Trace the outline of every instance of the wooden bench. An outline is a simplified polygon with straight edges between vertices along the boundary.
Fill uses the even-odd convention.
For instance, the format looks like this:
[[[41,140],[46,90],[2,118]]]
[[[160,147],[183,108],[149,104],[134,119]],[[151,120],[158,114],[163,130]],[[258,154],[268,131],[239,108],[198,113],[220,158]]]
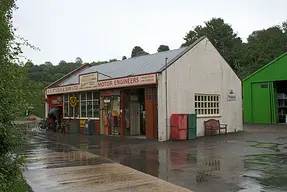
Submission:
[[[206,136],[209,131],[209,135],[213,136],[214,134],[214,132],[217,132],[218,129],[218,133],[219,135],[221,134],[221,130],[224,129],[225,131],[225,136],[227,133],[227,124],[220,124],[219,120],[212,119],[208,119],[210,120],[204,121],[205,135]]]

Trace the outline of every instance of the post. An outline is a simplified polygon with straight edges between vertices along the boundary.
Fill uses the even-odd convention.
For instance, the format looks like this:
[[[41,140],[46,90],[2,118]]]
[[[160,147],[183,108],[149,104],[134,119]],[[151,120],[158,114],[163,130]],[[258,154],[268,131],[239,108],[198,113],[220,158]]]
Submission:
[[[168,76],[167,72],[167,68],[168,58],[165,58],[165,95],[166,99],[165,97],[166,103],[165,102],[166,108],[166,140],[168,140],[168,97],[167,93],[168,95],[168,89],[167,91],[168,86],[167,83],[168,79],[167,76]]]

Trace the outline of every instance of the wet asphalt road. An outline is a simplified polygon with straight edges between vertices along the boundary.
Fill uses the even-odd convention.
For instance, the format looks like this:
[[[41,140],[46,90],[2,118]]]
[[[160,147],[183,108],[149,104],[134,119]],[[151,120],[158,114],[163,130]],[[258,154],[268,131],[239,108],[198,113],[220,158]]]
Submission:
[[[28,183],[35,192],[54,192],[58,191],[65,192],[77,192],[81,191],[86,192],[123,192],[121,191],[130,192],[137,191],[141,192],[152,191],[157,191],[172,192],[176,191],[181,192],[190,192],[190,190],[180,187],[134,169],[121,165],[110,160],[94,154],[85,151],[81,151],[74,147],[54,141],[48,141],[46,136],[35,133],[30,136],[29,146],[25,148],[27,161],[26,164],[27,168],[24,173],[24,175]]]
[[[228,134],[227,136],[202,137],[192,141],[158,143],[153,141],[125,137],[107,136],[64,135],[51,132],[41,135],[41,139],[44,143],[42,148],[60,152],[64,150],[70,150],[86,152],[107,158],[124,165],[191,190],[208,192],[221,191],[287,191],[287,125],[281,125],[274,126],[270,125],[245,125],[245,132]],[[83,166],[85,161],[82,161]]]

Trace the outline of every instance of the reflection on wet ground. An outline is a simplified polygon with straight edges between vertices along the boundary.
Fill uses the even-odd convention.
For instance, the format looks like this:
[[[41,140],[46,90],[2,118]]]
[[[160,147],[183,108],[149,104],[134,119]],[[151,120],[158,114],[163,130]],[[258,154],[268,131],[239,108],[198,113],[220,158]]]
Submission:
[[[27,161],[26,165],[28,169],[23,173],[32,189],[37,192],[48,191],[67,191],[71,192],[76,191],[115,191],[167,191],[171,192],[178,191],[191,191],[169,183],[159,179],[114,162],[110,160],[88,152],[84,150],[81,151],[72,146],[50,140],[49,141],[45,135],[38,133],[30,134],[30,141],[26,149]]]
[[[45,135],[48,147],[40,150],[55,151],[59,153],[54,155],[59,159],[54,159],[57,163],[48,163],[44,166],[61,166],[59,158],[72,158],[82,153],[70,152],[69,149],[78,150],[90,153],[96,156],[101,156],[124,165],[183,187],[196,191],[283,191],[287,191],[286,175],[287,169],[287,126],[283,125],[245,125],[246,132],[236,133],[220,136],[200,138],[192,141],[158,143],[153,141],[123,137],[94,136],[76,135],[62,135],[49,132]],[[57,141],[67,148],[64,155],[62,151],[57,151]],[[69,166],[73,166],[81,163],[74,160]]]

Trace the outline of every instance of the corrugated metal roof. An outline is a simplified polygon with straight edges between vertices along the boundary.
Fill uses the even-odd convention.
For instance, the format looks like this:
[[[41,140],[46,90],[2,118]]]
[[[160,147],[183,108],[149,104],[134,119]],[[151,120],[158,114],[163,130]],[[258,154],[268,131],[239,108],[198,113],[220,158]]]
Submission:
[[[89,68],[85,69],[80,72],[75,74],[66,80],[60,83],[59,86],[62,86],[72,84],[77,84],[79,75],[94,72],[99,72],[99,80],[102,80],[110,78],[114,78],[123,77],[131,75],[137,75],[142,74],[153,73],[157,72],[165,66],[165,59],[171,60],[185,50],[187,48],[179,48],[181,49],[172,50],[153,54],[136,57],[124,60],[93,66]]]

